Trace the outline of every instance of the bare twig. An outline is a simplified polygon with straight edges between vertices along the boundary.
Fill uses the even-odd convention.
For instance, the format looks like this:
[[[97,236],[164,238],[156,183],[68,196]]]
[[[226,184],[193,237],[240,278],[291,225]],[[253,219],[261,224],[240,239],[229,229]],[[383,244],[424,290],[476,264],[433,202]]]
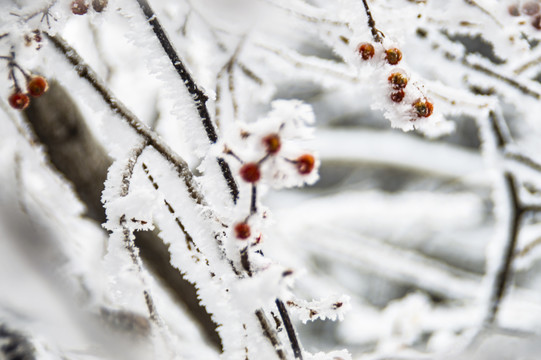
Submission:
[[[292,347],[295,358],[302,360],[303,358],[302,353],[296,334],[295,330],[292,324],[286,307],[282,300],[276,299],[275,301],[287,333]]]
[[[283,349],[283,347],[278,337],[272,328],[264,313],[262,309],[258,309],[255,313],[256,317],[257,317],[262,329],[264,334],[274,347],[279,359],[282,360],[287,360],[286,355]]]
[[[376,24],[374,19],[371,13],[370,9],[368,5],[367,0],[362,0],[368,20],[368,25],[371,31],[374,41],[381,43],[383,40],[384,35],[381,31],[376,28]]]

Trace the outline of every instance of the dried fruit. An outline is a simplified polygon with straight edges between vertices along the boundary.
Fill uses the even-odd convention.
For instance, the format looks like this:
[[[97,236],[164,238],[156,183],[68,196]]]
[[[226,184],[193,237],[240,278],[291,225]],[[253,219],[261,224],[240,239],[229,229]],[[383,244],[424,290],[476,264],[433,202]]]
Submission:
[[[92,2],[92,6],[95,11],[98,12],[102,12],[106,7],[108,3],[108,0],[93,0]]]
[[[518,6],[515,4],[508,6],[508,13],[512,16],[519,16],[520,14]]]
[[[262,141],[265,147],[267,153],[273,155],[279,152],[279,151],[281,147],[281,140],[278,134],[275,133],[273,134],[268,135],[262,139]]]
[[[405,96],[405,94],[404,90],[401,89],[397,91],[391,93],[390,97],[392,101],[398,103],[402,101]]]
[[[408,82],[408,80],[406,76],[401,72],[394,72],[389,76],[388,80],[391,85],[393,89],[397,90],[405,88]]]
[[[19,91],[14,93],[8,98],[8,101],[11,107],[18,110],[22,110],[26,108],[29,105],[30,101],[29,97],[25,94]]]
[[[374,55],[375,53],[375,49],[373,45],[369,43],[363,43],[358,46],[357,50],[363,60],[367,60],[371,59]]]
[[[249,225],[244,222],[240,222],[242,223],[237,223],[234,227],[234,229],[235,237],[239,239],[244,240],[249,238],[251,234],[251,230]]]
[[[73,14],[78,15],[83,15],[87,13],[89,5],[88,4],[85,0],[73,0],[71,4],[71,10]]]
[[[315,159],[313,155],[309,154],[304,154],[299,157],[295,161],[298,172],[303,175],[307,175],[307,174],[311,173],[314,168],[315,164]]]
[[[541,15],[538,15],[534,17],[531,23],[534,28],[538,30],[541,30]]]
[[[402,58],[402,54],[400,50],[396,48],[393,48],[386,50],[386,59],[389,64],[394,65],[398,64]]]
[[[27,90],[30,95],[35,97],[39,97],[40,96],[48,90],[48,83],[44,77],[40,76],[35,76],[31,77],[27,84]]]
[[[530,16],[532,16],[536,14],[540,11],[540,5],[536,2],[531,1],[522,5],[522,12],[527,15]]]
[[[425,99],[417,99],[413,104],[414,109],[418,117],[429,117],[433,112],[433,104],[427,100]]]
[[[246,163],[241,167],[240,171],[240,175],[243,180],[250,183],[254,183],[258,181],[260,179],[261,175],[259,167],[260,166],[256,163]]]

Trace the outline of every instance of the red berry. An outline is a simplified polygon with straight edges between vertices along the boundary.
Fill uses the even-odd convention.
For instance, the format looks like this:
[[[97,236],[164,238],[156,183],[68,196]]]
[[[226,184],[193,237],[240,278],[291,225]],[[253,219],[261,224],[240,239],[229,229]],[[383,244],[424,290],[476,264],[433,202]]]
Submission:
[[[515,4],[508,6],[508,11],[511,16],[519,16],[520,14],[518,6]]]
[[[11,107],[18,110],[22,110],[26,108],[29,105],[30,101],[29,97],[25,94],[21,92],[15,92],[9,97],[8,101]]]
[[[397,91],[391,93],[390,97],[392,101],[398,103],[402,101],[405,96],[405,94],[404,90],[401,89]]]
[[[540,11],[540,7],[538,3],[536,2],[531,1],[524,4],[523,4],[522,8],[522,12],[527,15],[530,16],[532,16],[536,14]]]
[[[400,50],[396,48],[393,48],[386,50],[386,59],[389,64],[394,65],[398,64],[402,58],[402,54]]]
[[[408,82],[407,78],[403,73],[399,72],[394,72],[396,73],[392,73],[389,77],[388,80],[391,85],[393,89],[397,90],[405,88]]]
[[[243,240],[245,240],[250,237],[251,233],[251,231],[250,227],[247,223],[243,222],[239,223],[237,223],[234,228],[235,236],[237,238]]]
[[[433,104],[427,100],[425,99],[419,99],[414,102],[413,106],[418,117],[429,117],[433,112]]]
[[[78,15],[83,15],[87,13],[89,5],[88,4],[85,0],[73,0],[71,4],[71,10],[73,14]]]
[[[101,12],[104,10],[108,3],[108,0],[93,0],[92,3],[93,9],[97,12]]]
[[[263,138],[262,141],[265,147],[267,153],[273,155],[280,151],[281,145],[281,140],[278,134],[270,134]]]
[[[259,168],[259,165],[256,163],[247,163],[242,166],[240,170],[240,175],[243,180],[250,183],[254,183],[258,181],[260,179],[261,175]]]
[[[315,164],[315,157],[309,154],[304,154],[297,158],[295,162],[298,172],[303,175],[307,175],[307,174],[311,173],[314,168]]]
[[[357,51],[361,56],[363,60],[367,60],[371,59],[374,55],[375,53],[375,49],[373,45],[369,43],[363,43],[358,46]]]
[[[28,81],[27,86],[27,90],[29,94],[35,97],[39,97],[40,96],[48,90],[48,83],[44,77],[40,76],[34,76]]]

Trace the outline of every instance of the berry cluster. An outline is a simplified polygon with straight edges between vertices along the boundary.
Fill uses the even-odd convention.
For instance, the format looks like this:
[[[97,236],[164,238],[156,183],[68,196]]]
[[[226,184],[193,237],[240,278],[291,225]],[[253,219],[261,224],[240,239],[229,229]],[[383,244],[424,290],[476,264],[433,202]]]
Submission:
[[[405,72],[400,69],[394,69],[387,78],[390,88],[390,93],[389,97],[392,102],[397,103],[401,103],[404,99],[406,95],[405,91],[409,80]],[[412,103],[412,108],[415,115],[411,120],[414,121],[418,118],[431,116],[433,112],[433,104],[423,97],[424,98],[419,98]],[[374,45],[370,43],[360,43],[357,48],[357,52],[363,61],[368,61],[372,59],[376,53]],[[397,48],[389,48],[384,51],[384,58],[387,64],[394,66],[398,64],[402,59],[402,52]]]
[[[71,3],[71,10],[73,14],[78,15],[83,15],[87,13],[90,6],[88,0],[73,0]],[[98,12],[102,12],[106,7],[108,3],[108,0],[92,0],[91,4],[94,11]]]
[[[22,110],[29,106],[30,100],[30,96],[34,97],[38,97],[44,94],[48,89],[48,83],[44,77],[35,75],[29,75],[25,74],[26,84],[26,90],[24,93],[19,87],[16,83],[15,87],[15,91],[9,96],[8,101],[11,107],[18,110]]]
[[[536,30],[541,30],[541,17],[540,10],[541,12],[541,7],[538,1],[530,1],[523,3],[521,7],[517,4],[513,4],[508,7],[508,11],[511,16],[519,17],[521,14],[531,17],[532,19],[530,23]]]

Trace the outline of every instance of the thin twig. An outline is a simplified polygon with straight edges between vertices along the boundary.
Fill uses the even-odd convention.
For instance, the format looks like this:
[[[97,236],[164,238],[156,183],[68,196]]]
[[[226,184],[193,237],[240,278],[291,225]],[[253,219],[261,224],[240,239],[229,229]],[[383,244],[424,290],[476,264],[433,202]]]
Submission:
[[[178,155],[154,132],[150,129],[142,122],[120,101],[116,98],[103,82],[99,79],[94,70],[90,68],[72,47],[68,45],[66,41],[58,35],[53,35],[45,33],[49,39],[74,67],[79,76],[87,81],[98,93],[113,112],[118,115],[150,145],[156,149],[163,157],[173,165],[184,182],[191,197],[196,203],[202,205],[206,204],[204,197],[201,193],[192,173],[187,163]]]
[[[262,309],[258,309],[255,313],[256,317],[257,317],[263,331],[263,333],[271,343],[275,349],[276,352],[280,360],[287,360],[283,347],[277,335],[273,330],[266,317]]]
[[[373,37],[375,42],[381,43],[383,40],[384,35],[381,31],[376,28],[376,24],[374,19],[371,13],[370,9],[368,5],[367,0],[362,0],[368,20],[368,25],[371,31]]]
[[[208,99],[204,92],[198,87],[191,75],[187,70],[174,48],[158,19],[156,15],[146,0],[137,0],[137,1],[159,42],[187,89],[193,100],[206,133],[209,140],[213,144],[217,142],[218,138],[215,127],[210,117],[206,103]],[[228,164],[223,158],[218,158],[217,161],[219,165],[226,183],[229,188],[232,199],[235,204],[239,196],[239,191]]]
[[[277,298],[275,301],[287,333],[290,341],[295,358],[302,360],[303,359],[302,352],[297,337],[295,330],[293,326],[286,307],[282,300]]]

